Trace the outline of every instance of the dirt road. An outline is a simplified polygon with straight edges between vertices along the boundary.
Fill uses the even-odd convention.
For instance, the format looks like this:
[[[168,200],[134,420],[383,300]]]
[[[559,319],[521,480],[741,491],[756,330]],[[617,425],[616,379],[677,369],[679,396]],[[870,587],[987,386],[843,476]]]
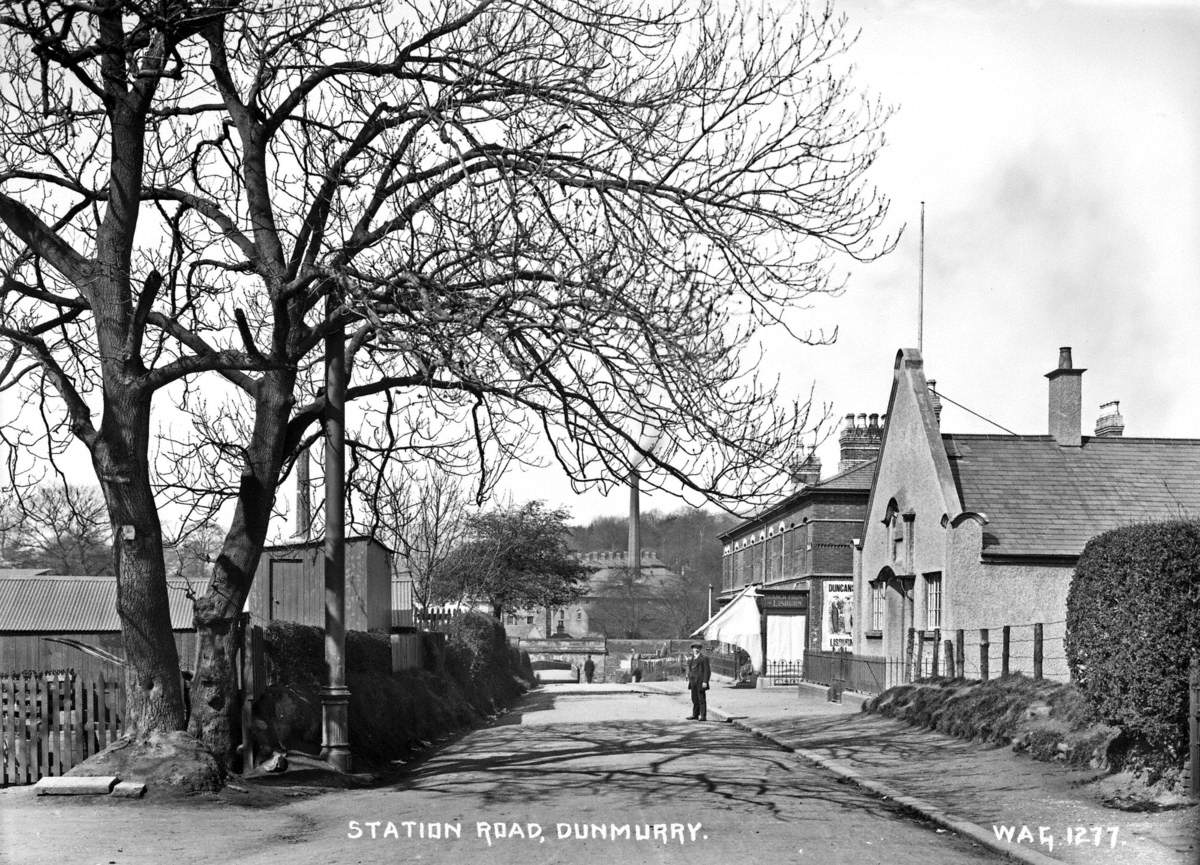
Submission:
[[[920,821],[727,724],[685,721],[687,710],[677,698],[618,691],[549,688],[532,695],[499,722],[461,738],[391,785],[370,789],[328,791],[315,795],[294,787],[267,804],[257,795],[224,794],[219,801],[189,800],[178,802],[36,799],[26,791],[0,791],[0,859],[26,865],[242,862],[253,863],[479,862],[500,865],[566,863],[822,863],[920,865],[999,862],[999,857]]]

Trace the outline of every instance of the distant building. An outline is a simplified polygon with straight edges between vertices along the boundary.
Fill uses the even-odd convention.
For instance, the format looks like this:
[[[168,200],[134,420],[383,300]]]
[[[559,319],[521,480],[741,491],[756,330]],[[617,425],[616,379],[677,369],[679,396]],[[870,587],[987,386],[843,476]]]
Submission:
[[[563,607],[522,609],[503,617],[508,637],[531,639],[563,637],[580,638],[591,636],[654,638],[674,636],[678,629],[675,603],[681,590],[681,577],[666,566],[652,550],[643,550],[640,569],[636,581],[630,579],[627,551],[580,552],[580,560],[590,571],[585,594],[574,603]]]
[[[793,469],[794,492],[719,537],[724,549],[719,611],[695,634],[743,647],[758,670],[767,662],[802,662],[806,649],[826,650],[848,648],[852,643],[853,585],[852,539],[859,536],[886,416],[848,414],[839,437],[840,453],[838,473],[820,481],[821,462],[811,455]]]
[[[1068,673],[1063,644],[1067,594],[1076,562],[1087,540],[1114,527],[1200,513],[1200,439],[1126,438],[1118,404],[1104,403],[1094,436],[1082,435],[1082,369],[1074,369],[1070,348],[1062,348],[1057,367],[1049,372],[1048,435],[966,435],[941,432],[938,396],[927,381],[919,351],[902,349],[896,357],[888,416],[855,569],[856,612],[853,637],[856,654],[913,660],[918,646],[909,647],[909,630],[925,632],[920,651],[926,671],[935,648],[935,631],[944,642],[963,629],[966,675],[979,675],[981,629],[986,630],[991,645],[990,673],[998,672],[1001,628],[1011,626],[1012,670],[1031,670],[1033,624],[1042,624],[1044,675],[1064,679]]]

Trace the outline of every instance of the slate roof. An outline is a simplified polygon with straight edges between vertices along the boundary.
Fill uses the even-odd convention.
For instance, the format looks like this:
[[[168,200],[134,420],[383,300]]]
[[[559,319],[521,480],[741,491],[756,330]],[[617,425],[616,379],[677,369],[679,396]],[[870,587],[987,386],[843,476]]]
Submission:
[[[725,541],[740,534],[749,528],[770,522],[778,515],[815,493],[829,490],[840,491],[869,493],[873,480],[877,459],[873,459],[851,467],[815,484],[805,486],[716,537],[720,540]]]
[[[116,610],[116,582],[115,577],[39,575],[18,577],[0,576],[0,632],[47,633],[99,632],[121,630]],[[168,595],[173,630],[190,630],[193,625],[193,607],[186,594],[187,582],[168,580]],[[206,584],[192,583],[197,594],[206,591]]]
[[[1077,556],[1089,539],[1106,530],[1133,523],[1200,516],[1200,439],[1164,439],[1084,436],[1081,448],[1060,447],[1051,436],[946,435],[942,437],[964,509],[984,514],[989,522],[984,527],[984,556]]]

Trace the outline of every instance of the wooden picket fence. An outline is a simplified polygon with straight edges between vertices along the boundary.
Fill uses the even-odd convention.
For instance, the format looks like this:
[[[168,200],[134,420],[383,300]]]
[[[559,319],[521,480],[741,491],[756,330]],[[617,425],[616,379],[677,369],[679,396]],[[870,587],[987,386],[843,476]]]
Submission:
[[[42,776],[61,776],[72,767],[114,743],[123,734],[125,714],[125,697],[119,674],[90,671],[86,674],[65,670],[0,675],[0,786],[33,784]]]

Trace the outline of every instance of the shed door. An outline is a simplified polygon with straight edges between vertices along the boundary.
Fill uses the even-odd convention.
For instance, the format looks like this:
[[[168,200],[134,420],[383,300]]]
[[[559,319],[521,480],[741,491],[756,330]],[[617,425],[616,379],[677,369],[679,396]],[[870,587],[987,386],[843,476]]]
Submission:
[[[274,620],[313,624],[305,614],[312,605],[308,601],[308,596],[317,587],[305,585],[303,562],[298,559],[271,559],[270,564],[270,582],[269,619]]]

